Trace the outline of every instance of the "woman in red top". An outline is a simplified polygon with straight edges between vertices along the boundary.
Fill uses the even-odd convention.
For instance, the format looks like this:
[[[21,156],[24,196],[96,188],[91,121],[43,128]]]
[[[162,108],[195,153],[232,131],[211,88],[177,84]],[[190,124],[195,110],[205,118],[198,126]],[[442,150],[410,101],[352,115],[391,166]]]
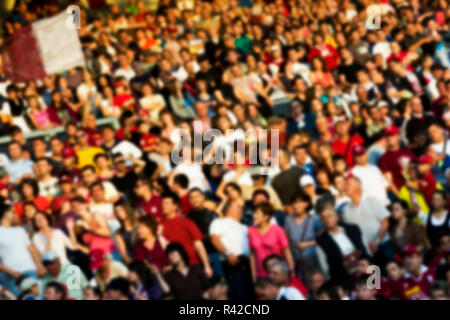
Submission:
[[[167,257],[164,250],[169,242],[161,235],[157,236],[157,223],[153,216],[146,215],[138,219],[138,236],[140,240],[136,245],[134,251],[134,260],[140,261],[144,261],[146,260],[155,265],[160,269],[164,267],[168,262]]]

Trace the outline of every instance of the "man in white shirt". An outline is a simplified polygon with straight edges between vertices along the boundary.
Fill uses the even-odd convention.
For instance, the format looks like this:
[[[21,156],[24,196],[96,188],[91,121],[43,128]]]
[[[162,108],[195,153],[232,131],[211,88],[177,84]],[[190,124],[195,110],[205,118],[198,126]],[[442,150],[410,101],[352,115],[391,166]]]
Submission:
[[[222,266],[227,279],[230,292],[230,299],[248,299],[252,297],[253,292],[249,261],[248,257],[249,253],[247,233],[248,228],[240,222],[242,218],[242,212],[243,210],[242,205],[234,201],[228,201],[224,206],[222,211],[224,217],[215,219],[211,224],[209,230],[211,242],[216,249],[221,254],[222,262]]]
[[[57,178],[51,175],[52,166],[50,163],[49,159],[45,158],[41,158],[36,161],[35,170],[35,175],[38,181],[39,190],[39,194],[46,197],[51,198],[59,194],[59,182]]]
[[[378,249],[378,246],[385,238],[389,224],[388,219],[390,215],[389,211],[386,208],[378,199],[370,196],[363,196],[360,179],[355,176],[350,176],[346,178],[346,194],[350,197],[351,201],[346,207],[343,214],[343,220],[345,223],[357,225],[361,230],[364,243],[367,249],[371,249],[367,252],[375,253]]]
[[[19,291],[15,283],[17,279],[23,275],[34,277],[44,275],[46,272],[40,260],[40,256],[37,250],[31,243],[27,233],[23,227],[14,227],[13,222],[15,219],[15,214],[8,205],[2,203],[0,206],[0,284],[17,296]]]
[[[380,201],[383,205],[387,206],[390,202],[387,196],[386,190],[389,185],[387,180],[378,168],[368,162],[368,154],[363,146],[357,144],[353,149],[353,154],[356,164],[348,173],[356,177],[361,181],[362,187],[363,197],[370,196],[374,197]]]

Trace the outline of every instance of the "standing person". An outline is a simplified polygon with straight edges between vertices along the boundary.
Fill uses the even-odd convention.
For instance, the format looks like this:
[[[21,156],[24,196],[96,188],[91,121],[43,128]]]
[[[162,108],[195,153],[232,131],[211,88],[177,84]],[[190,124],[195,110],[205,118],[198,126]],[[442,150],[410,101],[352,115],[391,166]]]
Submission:
[[[348,283],[353,275],[357,272],[357,264],[354,263],[358,261],[357,257],[366,253],[366,248],[363,242],[361,231],[358,226],[351,224],[339,223],[339,218],[334,208],[334,203],[332,199],[323,197],[319,200],[316,206],[316,212],[319,216],[324,227],[324,231],[316,239],[318,246],[322,251],[326,258],[326,262],[323,262],[322,269],[327,272],[334,281],[340,281]]]
[[[205,247],[204,246],[202,241],[204,236],[195,224],[190,220],[180,215],[179,208],[180,203],[178,198],[175,194],[167,193],[162,196],[162,210],[166,219],[162,223],[162,235],[170,242],[178,242],[182,244],[188,254],[190,263],[193,265],[197,265],[201,262],[203,265],[205,273],[209,278],[212,276],[212,271]]]
[[[311,272],[319,268],[319,264],[315,249],[316,243],[315,239],[319,232],[318,225],[320,222],[317,215],[310,215],[309,213],[312,208],[312,203],[309,196],[302,192],[294,196],[291,203],[293,214],[288,216],[285,223],[285,231],[291,246],[295,261],[296,276],[304,282],[308,280]]]
[[[41,262],[39,253],[30,241],[29,237],[24,228],[12,226],[15,219],[15,215],[10,206],[2,203],[0,205],[0,284],[16,296],[20,293],[15,283],[16,279],[23,275],[34,277],[45,275],[45,270]]]
[[[382,244],[385,239],[389,224],[389,212],[378,199],[369,196],[367,197],[363,197],[360,180],[357,177],[351,176],[346,178],[346,192],[352,201],[344,208],[343,219],[344,223],[356,224],[361,230],[364,242],[367,247],[374,254],[376,253],[380,244]]]
[[[248,239],[250,251],[250,264],[252,273],[252,277],[255,282],[257,277],[263,277],[267,276],[267,272],[263,269],[263,261],[268,255],[277,254],[284,257],[288,264],[290,272],[294,272],[294,262],[291,250],[290,249],[288,240],[284,231],[281,227],[271,222],[271,220],[275,212],[273,206],[269,203],[262,203],[256,206],[253,217],[255,225],[250,227],[248,231]]]
[[[430,243],[432,248],[437,248],[439,245],[439,241],[440,235],[445,232],[450,230],[450,214],[447,209],[447,197],[445,191],[439,190],[435,191],[432,197],[432,211],[423,218],[423,222],[426,228],[426,235]]]
[[[160,195],[153,191],[152,183],[147,179],[139,178],[136,183],[134,187],[134,191],[138,198],[137,203],[137,207],[141,213],[146,215],[150,215],[154,217],[158,223],[162,222],[164,219],[164,215],[161,206],[162,200]]]
[[[182,244],[175,242],[168,245],[166,249],[166,254],[172,267],[172,269],[166,273],[164,277],[170,288],[170,292],[174,295],[176,299],[186,300],[191,299],[201,299],[207,287],[207,278],[202,268],[198,265],[191,265],[189,257]]]
[[[249,299],[252,295],[252,288],[249,259],[248,258],[248,247],[247,236],[248,228],[240,222],[242,218],[242,206],[236,201],[228,200],[222,208],[223,217],[216,219],[211,223],[209,232],[211,237],[211,241],[216,250],[221,254],[222,265],[230,290],[230,297],[233,299]]]

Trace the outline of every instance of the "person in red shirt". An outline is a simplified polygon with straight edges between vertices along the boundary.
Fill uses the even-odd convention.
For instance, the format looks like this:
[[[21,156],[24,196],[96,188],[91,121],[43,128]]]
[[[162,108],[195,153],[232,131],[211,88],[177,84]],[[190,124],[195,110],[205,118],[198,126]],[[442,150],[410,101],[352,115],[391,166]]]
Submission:
[[[403,257],[404,265],[406,272],[400,280],[396,289],[394,290],[396,294],[403,299],[408,300],[430,300],[429,287],[435,280],[435,270],[424,265],[422,252],[415,246],[411,244],[407,244],[402,250],[401,253]]]
[[[419,165],[418,167],[420,175],[419,186],[420,189],[424,195],[428,206],[432,206],[432,199],[433,193],[438,189],[438,184],[434,176],[431,171],[434,162],[432,156],[428,154],[421,156],[418,160]]]
[[[189,257],[190,262],[192,265],[196,265],[200,264],[200,260],[203,265],[205,273],[211,279],[213,272],[209,262],[207,253],[202,241],[203,235],[194,222],[180,215],[179,212],[180,201],[177,195],[173,193],[167,193],[162,195],[162,210],[166,219],[162,223],[162,234],[168,241],[180,243],[185,249]]]
[[[146,179],[138,179],[134,189],[136,194],[139,198],[137,205],[138,209],[141,213],[146,215],[150,215],[154,217],[159,224],[164,220],[164,216],[162,212],[161,201],[161,195],[155,194],[152,190],[152,186],[150,181]]]
[[[325,60],[326,66],[329,71],[332,71],[337,68],[339,57],[340,59],[339,53],[333,46],[324,43],[324,39],[322,33],[316,33],[314,36],[314,40],[315,46],[309,51],[308,58],[309,63],[317,56],[322,58]]]
[[[411,161],[416,158],[413,152],[408,149],[400,147],[400,130],[394,126],[389,126],[383,131],[387,139],[387,150],[380,158],[378,163],[380,169],[390,183],[390,190],[396,195],[400,189],[406,182],[403,175],[403,171]]]
[[[139,218],[137,232],[138,232],[139,242],[135,245],[133,255],[134,260],[143,262],[146,261],[155,265],[160,269],[167,265],[168,259],[164,251],[168,243],[168,241],[161,235],[157,236],[157,222],[153,216],[144,216]]]
[[[14,207],[15,212],[19,218],[24,219],[23,213],[23,203],[28,202],[33,202],[39,211],[48,213],[46,212],[50,206],[50,201],[44,196],[39,196],[39,188],[37,183],[35,179],[28,178],[30,179],[24,179],[21,183],[19,187],[20,192],[22,196],[22,201],[17,203]]]
[[[348,122],[344,120],[340,120],[335,124],[335,129],[337,134],[337,138],[334,141],[331,146],[335,154],[342,155],[345,159],[347,164],[350,168],[354,166],[353,151],[354,147],[358,145],[363,145],[364,139],[358,135],[350,135],[349,130],[350,127]]]
[[[189,184],[189,180],[187,176],[184,174],[178,174],[170,177],[172,178],[169,181],[169,185],[172,191],[177,194],[177,195],[180,199],[180,204],[181,214],[186,215],[191,211],[192,207],[189,198],[189,192],[188,188]]]

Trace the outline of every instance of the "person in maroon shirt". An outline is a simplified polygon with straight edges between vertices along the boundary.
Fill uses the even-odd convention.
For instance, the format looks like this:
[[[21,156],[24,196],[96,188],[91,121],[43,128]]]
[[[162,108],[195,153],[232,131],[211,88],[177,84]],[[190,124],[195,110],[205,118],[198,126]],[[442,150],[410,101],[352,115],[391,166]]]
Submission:
[[[154,217],[150,215],[151,216],[144,216],[139,218],[138,223],[138,229],[137,229],[139,240],[134,249],[133,258],[137,261],[147,261],[155,265],[160,269],[167,265],[168,261],[165,250],[169,242],[161,235],[157,235],[157,223]]]
[[[308,56],[308,61],[311,62],[315,57],[319,56],[325,60],[327,69],[331,71],[337,68],[338,62],[340,56],[338,51],[332,46],[324,43],[324,39],[322,33],[315,33],[314,38],[315,46],[309,51]]]
[[[433,193],[437,190],[438,184],[434,176],[431,171],[434,161],[430,154],[426,154],[421,156],[418,160],[419,165],[418,168],[420,173],[420,177],[419,186],[420,189],[424,195],[428,206],[432,206],[432,199]]]
[[[394,126],[389,126],[383,131],[387,138],[387,151],[379,158],[379,169],[387,176],[387,180],[390,181],[390,186],[391,190],[395,195],[405,183],[405,179],[403,175],[403,171],[411,160],[415,160],[416,157],[412,151],[408,149],[400,147],[400,132],[398,128]]]
[[[202,241],[203,235],[194,222],[180,215],[179,212],[180,201],[177,195],[173,193],[167,193],[162,195],[162,208],[165,218],[162,224],[162,233],[167,240],[171,242],[178,242],[183,246],[188,254],[191,265],[196,265],[200,264],[200,260],[203,265],[205,273],[210,279],[213,274],[208,257],[207,253]]]
[[[184,174],[177,174],[170,179],[169,185],[172,191],[177,194],[177,195],[180,199],[180,204],[181,214],[186,215],[191,211],[192,207],[191,202],[190,204],[188,185],[189,185],[189,181],[188,177]]]
[[[430,300],[429,287],[435,280],[435,271],[433,268],[429,268],[423,264],[423,256],[421,251],[415,246],[411,244],[408,244],[402,249],[401,253],[403,257],[404,265],[406,272],[400,280],[397,287],[394,291],[396,295],[406,300]]]
[[[354,164],[353,154],[353,150],[356,145],[363,145],[364,139],[358,135],[352,135],[348,132],[350,127],[349,124],[346,120],[339,120],[335,125],[336,133],[337,133],[337,137],[333,142],[331,146],[335,154],[340,155],[345,158],[347,165],[351,168]]]
[[[136,194],[139,198],[137,205],[138,209],[144,214],[153,216],[159,224],[162,220],[164,220],[164,216],[162,212],[161,203],[161,195],[155,194],[152,190],[151,182],[149,180],[140,178],[137,181],[134,189]]]

